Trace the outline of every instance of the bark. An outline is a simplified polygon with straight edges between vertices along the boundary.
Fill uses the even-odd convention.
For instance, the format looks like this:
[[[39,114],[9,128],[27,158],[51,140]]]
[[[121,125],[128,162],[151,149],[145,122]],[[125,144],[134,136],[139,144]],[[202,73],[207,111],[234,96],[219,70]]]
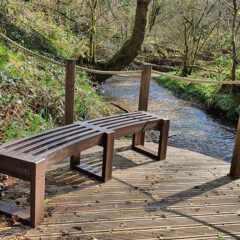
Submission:
[[[90,60],[93,65],[95,65],[96,61],[96,42],[95,38],[96,32],[96,18],[95,14],[98,4],[98,0],[94,0],[94,1],[91,0],[90,3],[91,10],[90,14],[91,22],[90,36],[89,47],[89,52]]]
[[[151,32],[153,27],[155,24],[157,16],[158,15],[161,8],[161,7],[157,0],[153,0],[151,14],[149,22],[149,33]]]
[[[233,14],[232,31],[232,63],[231,78],[232,80],[236,80],[236,76],[237,60],[237,54],[236,37],[236,31],[237,33],[236,25],[238,9],[237,5],[237,1],[235,0],[233,0]]]
[[[136,57],[139,53],[141,49],[145,36],[147,25],[147,23],[149,8],[151,1],[152,0],[138,0],[136,9],[134,26],[133,29],[131,37],[126,41],[118,52],[111,58],[105,62],[97,64],[98,69],[110,71],[119,71],[123,69],[131,63]],[[94,78],[95,81],[102,82],[106,80],[106,79],[110,77],[110,75],[95,75]]]

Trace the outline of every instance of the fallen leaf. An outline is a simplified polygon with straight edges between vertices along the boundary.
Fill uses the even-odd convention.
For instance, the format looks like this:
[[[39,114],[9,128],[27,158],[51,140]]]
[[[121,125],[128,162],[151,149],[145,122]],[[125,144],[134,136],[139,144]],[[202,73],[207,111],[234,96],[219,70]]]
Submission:
[[[62,236],[66,236],[69,235],[69,231],[65,230],[62,230],[61,232]]]
[[[158,239],[163,240],[166,238],[163,236],[158,236]]]
[[[51,199],[46,199],[45,198],[44,203],[48,204],[47,203],[51,202]]]
[[[114,230],[112,229],[108,231],[110,232],[108,233],[113,233]]]
[[[47,213],[44,215],[45,217],[52,216],[52,214],[55,208],[52,206],[50,208],[49,206],[46,210]]]
[[[96,237],[92,236],[91,239],[92,240],[98,240]]]
[[[240,208],[236,213],[239,217],[240,215]]]
[[[12,215],[11,220],[10,218],[11,223],[15,226],[20,225],[20,222],[18,222],[19,218],[19,215]]]
[[[125,227],[126,225],[127,224],[122,222],[120,225],[120,227]]]
[[[173,231],[173,229],[174,228],[170,227],[165,228],[169,231]]]
[[[215,228],[209,227],[208,226],[208,230],[213,231],[214,229]]]
[[[218,238],[222,238],[223,236],[223,234],[221,233],[219,233],[217,234]]]
[[[77,230],[82,231],[84,234],[84,230],[82,226],[74,226],[73,228]]]

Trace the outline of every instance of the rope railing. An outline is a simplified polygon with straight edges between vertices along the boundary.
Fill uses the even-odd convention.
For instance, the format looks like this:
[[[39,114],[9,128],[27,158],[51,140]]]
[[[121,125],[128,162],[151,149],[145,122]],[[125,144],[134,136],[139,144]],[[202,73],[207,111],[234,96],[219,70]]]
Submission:
[[[65,67],[65,63],[63,62],[57,61],[55,60],[40,54],[26,48],[17,43],[6,36],[0,32],[0,37],[23,52],[30,55],[38,58],[39,59],[47,61],[60,66]],[[84,67],[77,65],[76,68],[82,71],[96,74],[111,75],[125,75],[123,74],[134,75],[141,74],[142,71],[140,70],[128,71],[105,71],[87,68],[88,67]]]
[[[177,80],[191,82],[196,83],[200,83],[217,84],[222,85],[226,84],[231,85],[235,85],[240,84],[240,81],[226,81],[210,80],[198,79],[182,77],[180,76],[172,75],[165,73],[153,70],[152,69],[152,73],[158,75],[158,76],[162,76],[173,79]]]
[[[168,74],[160,71],[152,70],[152,74],[154,74],[158,76],[162,76],[173,79],[183,81],[197,83],[217,84],[222,85],[226,84],[229,85],[235,85],[240,84],[240,81],[225,81],[211,80],[201,79],[189,78],[173,75]],[[129,78],[129,77],[136,78],[140,76],[143,70],[118,71],[105,71],[83,67],[78,65],[77,64],[76,69],[82,71],[95,74],[110,75],[116,75]],[[0,37],[23,52],[30,55],[35,57],[41,60],[47,61],[59,66],[65,67],[66,66],[65,62],[61,62],[45,56],[28,49],[22,46],[9,38],[2,33],[0,31]]]

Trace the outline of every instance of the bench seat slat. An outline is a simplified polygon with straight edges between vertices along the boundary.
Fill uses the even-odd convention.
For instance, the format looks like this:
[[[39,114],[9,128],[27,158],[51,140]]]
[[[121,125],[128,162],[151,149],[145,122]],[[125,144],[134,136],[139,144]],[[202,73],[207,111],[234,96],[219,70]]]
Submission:
[[[5,149],[9,149],[18,145],[38,138],[44,136],[50,136],[52,134],[56,134],[54,133],[61,134],[61,131],[63,131],[79,125],[79,124],[74,123],[76,124],[71,124],[66,126],[60,127],[50,130],[45,131],[41,133],[32,135],[32,136],[27,137],[14,141],[10,142],[12,143],[5,144],[1,146],[0,151],[4,150]]]
[[[133,117],[134,116],[127,116],[124,118],[117,119],[117,118],[112,120],[104,121],[104,120],[99,123],[96,124],[96,123],[92,125],[99,126],[103,126],[101,127],[106,126],[103,124],[112,124],[116,122],[129,122],[131,120],[140,119],[138,120],[143,119],[147,117],[151,117],[149,116],[145,114],[146,115],[137,115]]]
[[[102,140],[104,134],[100,132],[93,132],[93,133],[82,136],[80,138],[74,139],[70,142],[66,142],[66,143],[60,146],[56,146],[52,149],[51,149],[46,152],[41,153],[36,157],[40,159],[46,156],[47,161],[48,160],[50,160],[54,159],[55,155],[56,152],[59,159],[60,158],[62,160],[66,158],[66,157],[70,155],[67,153],[65,158],[64,154],[70,149],[69,152],[73,152],[72,153],[80,150],[81,148],[81,151],[86,150],[86,149],[100,144]],[[59,156],[59,153],[61,153],[61,156]]]
[[[15,150],[23,154],[26,154],[31,153],[37,149],[41,148],[45,146],[49,146],[50,144],[55,143],[63,139],[64,140],[67,138],[72,138],[76,136],[76,135],[83,134],[81,135],[86,134],[84,133],[90,131],[93,129],[89,129],[82,127],[81,127],[71,131],[67,132],[63,134],[59,135],[55,137],[48,138],[43,141],[37,142],[29,145],[18,150]]]
[[[89,129],[83,133],[80,133],[73,136],[66,137],[57,141],[55,141],[51,143],[38,148],[32,151],[25,155],[29,156],[27,155],[37,156],[41,154],[42,153],[46,153],[43,155],[47,155],[49,150],[60,147],[65,144],[72,144],[73,140],[74,142],[75,140],[80,142],[84,137],[89,135],[93,133],[95,134],[99,134],[99,131],[94,130],[90,129]]]
[[[112,116],[108,117],[106,117],[98,119],[94,119],[86,121],[88,123],[90,123],[94,125],[98,125],[99,121],[101,123],[105,121],[109,121],[120,118],[127,118],[136,116],[141,115],[142,115],[142,112],[135,112],[133,113],[129,113],[117,115]]]
[[[138,117],[138,118],[142,118],[144,116],[142,115],[137,115],[133,116],[123,116],[119,118],[115,118],[111,119],[109,118],[107,119],[103,118],[102,121],[93,123],[88,123],[93,125],[96,126],[100,126],[100,124],[109,123],[109,122],[122,121],[127,121],[131,119],[134,119]],[[144,115],[145,117],[148,115]]]
[[[108,129],[110,129],[114,128],[123,126],[131,124],[135,124],[151,121],[156,119],[153,117],[144,117],[146,118],[139,119],[135,119],[122,122],[123,121],[115,122],[106,124],[102,124],[98,126],[104,127]]]
[[[32,147],[33,147],[36,145],[38,145],[50,140],[51,139],[56,139],[57,137],[61,137],[65,135],[66,133],[69,134],[80,130],[85,128],[78,125],[77,125],[68,129],[64,129],[63,131],[55,133],[55,132],[51,134],[48,135],[46,134],[25,142],[19,143],[19,144],[12,147],[13,146],[9,146],[11,147],[6,150],[15,151],[24,152]]]

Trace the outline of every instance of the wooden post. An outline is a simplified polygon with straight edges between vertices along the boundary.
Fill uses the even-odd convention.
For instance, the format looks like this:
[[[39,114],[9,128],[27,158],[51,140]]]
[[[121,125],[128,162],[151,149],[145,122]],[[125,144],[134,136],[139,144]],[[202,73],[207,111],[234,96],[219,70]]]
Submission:
[[[230,176],[234,177],[235,178],[240,178],[240,116],[239,118],[238,125],[236,135],[234,148],[232,160],[230,172]]]
[[[141,83],[139,97],[139,101],[138,110],[141,111],[147,111],[148,109],[148,102],[149,98],[150,84],[151,76],[152,66],[150,65],[143,65],[142,70]]]
[[[70,124],[72,124],[74,120],[74,96],[75,82],[76,68],[75,70],[76,61],[71,59],[67,59],[66,66],[66,70],[65,89],[65,125]]]
[[[150,87],[151,76],[152,66],[150,65],[143,65],[142,68],[141,82],[139,96],[139,101],[138,110],[141,111],[146,111],[148,110],[148,106]],[[133,135],[133,146],[140,145],[144,146],[145,132],[141,132]]]

